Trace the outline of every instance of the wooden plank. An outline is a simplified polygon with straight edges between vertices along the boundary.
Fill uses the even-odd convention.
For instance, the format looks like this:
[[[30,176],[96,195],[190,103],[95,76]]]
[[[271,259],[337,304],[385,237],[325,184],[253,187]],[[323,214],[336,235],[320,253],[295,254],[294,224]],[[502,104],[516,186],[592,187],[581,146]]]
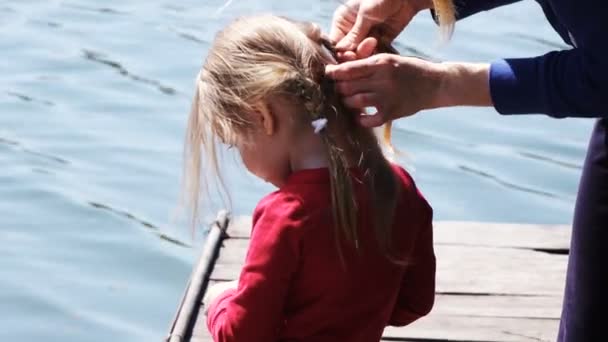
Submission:
[[[533,249],[568,250],[571,232],[570,226],[563,225],[506,224],[502,223],[439,221],[434,223],[435,244],[452,244],[493,247],[509,247]],[[251,221],[251,216],[240,216],[235,218],[230,227],[230,236],[234,238],[246,238],[250,237]]]
[[[417,321],[406,327],[386,327],[383,336],[395,340],[405,338],[438,341],[503,342],[525,342],[532,341],[554,342],[557,336],[559,320],[549,319],[498,318],[487,317],[448,316],[440,315],[430,315]]]
[[[496,295],[457,295],[436,293],[435,303],[431,315],[456,316],[481,317],[512,318],[541,319],[559,319],[560,317],[562,296],[528,296]],[[198,317],[197,325],[206,326],[205,318]],[[201,301],[200,311],[203,312],[204,308]],[[217,282],[213,281],[210,286]]]
[[[453,316],[482,317],[519,318],[534,319],[560,319],[562,296],[536,296],[496,295],[460,295],[442,294],[438,293],[435,299],[435,303],[431,315]]]
[[[388,327],[384,334],[384,341],[446,341],[499,342],[554,341],[557,333],[565,276],[567,256],[557,253],[567,249],[570,233],[569,226],[518,225],[453,222],[440,222],[435,225],[435,248],[438,261],[437,280],[438,292],[434,309],[429,315],[403,328]],[[225,240],[220,256],[216,263],[211,282],[237,279],[247,250],[250,225],[250,217],[239,217],[230,223],[231,239]],[[193,341],[211,341],[204,320],[198,318]]]
[[[483,341],[517,342],[526,341],[554,341],[559,321],[558,317],[559,309],[558,300],[554,297],[532,297],[508,298],[492,296],[481,298],[467,297],[448,295],[439,295],[433,312],[428,316],[419,320],[408,326],[399,328],[389,327],[385,330],[384,337],[394,340],[421,340],[470,341],[474,342]],[[196,325],[193,337],[201,341],[212,341],[203,318]],[[552,312],[546,312],[534,306],[538,304],[550,308]],[[519,312],[513,312],[512,307],[522,302],[526,303],[520,307],[516,308]],[[513,314],[518,317],[508,317]],[[485,316],[476,316],[480,314],[485,314]],[[542,317],[545,315],[554,317]]]
[[[442,292],[452,292],[476,294],[486,294],[547,295],[562,296],[567,260],[567,255],[554,255],[542,252],[509,248],[500,248],[456,245],[436,245],[435,250],[437,261],[437,291]],[[216,280],[228,280],[237,278],[247,250],[248,240],[242,239],[229,239],[224,242],[227,252],[223,253],[217,263],[212,278]]]
[[[197,339],[207,341],[212,341],[212,338],[207,328],[206,319],[207,318],[204,312],[204,306],[200,302],[199,310],[199,314],[194,325],[192,333],[192,339]]]
[[[235,217],[231,223],[231,228],[229,236],[231,238],[249,238],[251,230],[252,224],[252,217],[250,216],[244,215],[242,216]]]
[[[213,340],[211,336],[192,336],[190,340],[188,341],[193,342],[213,342]]]
[[[565,278],[567,262],[567,255],[555,255],[527,250],[523,250],[467,246],[439,245],[435,248],[437,260],[437,290],[441,292],[513,294],[522,295],[562,295]]]
[[[460,222],[440,221],[434,222],[435,240],[436,244],[452,244],[482,246],[507,247],[537,249],[569,249],[569,244],[571,232],[570,226],[564,225],[543,225],[521,224],[488,223],[482,222]]]
[[[211,280],[221,281],[225,281],[237,279],[240,273],[240,266],[235,264],[229,264],[217,263],[213,274]]]

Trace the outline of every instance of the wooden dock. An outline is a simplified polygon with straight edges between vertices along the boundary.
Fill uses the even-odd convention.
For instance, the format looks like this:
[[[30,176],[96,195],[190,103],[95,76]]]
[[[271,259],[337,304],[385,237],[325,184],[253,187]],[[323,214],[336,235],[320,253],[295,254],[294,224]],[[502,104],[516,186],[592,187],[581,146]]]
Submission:
[[[570,227],[564,226],[521,225],[471,222],[434,222],[435,250],[437,258],[437,293],[435,306],[430,314],[408,326],[400,328],[386,327],[382,341],[516,342],[554,342],[557,335],[565,277],[570,234]],[[236,217],[230,223],[224,213],[212,226],[198,263],[195,268],[166,341],[173,342],[195,342],[212,341],[207,331],[201,300],[207,286],[217,282],[233,280],[238,277],[247,249],[251,224],[251,217]]]

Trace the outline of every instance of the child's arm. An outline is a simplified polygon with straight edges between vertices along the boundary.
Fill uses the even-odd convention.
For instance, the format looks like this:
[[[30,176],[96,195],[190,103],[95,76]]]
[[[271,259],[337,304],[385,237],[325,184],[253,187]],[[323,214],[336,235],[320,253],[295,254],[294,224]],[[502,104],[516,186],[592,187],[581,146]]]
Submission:
[[[417,215],[418,232],[413,251],[407,262],[408,264],[402,282],[401,288],[389,324],[395,326],[405,326],[426,315],[430,312],[434,304],[435,290],[435,278],[436,264],[433,246],[432,215],[432,209],[423,197],[418,193],[413,203],[416,203],[414,211]]]
[[[298,240],[295,235],[299,233],[297,227],[301,225],[300,205],[297,200],[286,199],[274,194],[262,201],[254,213],[252,235],[244,266],[241,273],[237,290],[226,291],[209,305],[207,321],[208,329],[216,342],[227,341],[276,341],[283,325],[282,319],[284,304],[291,278],[298,261]]]

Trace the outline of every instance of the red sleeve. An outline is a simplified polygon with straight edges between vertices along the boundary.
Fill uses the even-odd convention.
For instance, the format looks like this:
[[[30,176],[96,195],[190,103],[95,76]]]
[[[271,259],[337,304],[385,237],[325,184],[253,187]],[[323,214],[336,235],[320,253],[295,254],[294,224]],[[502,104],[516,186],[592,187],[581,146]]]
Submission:
[[[297,265],[299,252],[297,235],[301,230],[295,229],[303,223],[300,204],[297,200],[286,198],[278,192],[263,199],[254,212],[252,235],[244,266],[241,272],[237,291],[225,293],[211,303],[208,311],[207,324],[210,332],[216,342],[229,341],[276,341],[283,326],[283,317],[284,302],[291,279]]]
[[[410,199],[412,215],[416,217],[414,221],[414,227],[418,230],[413,251],[408,260],[408,264],[402,280],[401,288],[389,324],[395,326],[405,326],[426,315],[430,312],[434,304],[435,290],[435,281],[436,263],[433,246],[433,241],[432,218],[433,214],[432,209],[421,193],[416,190],[413,180],[410,179],[411,183],[414,188],[410,190]]]

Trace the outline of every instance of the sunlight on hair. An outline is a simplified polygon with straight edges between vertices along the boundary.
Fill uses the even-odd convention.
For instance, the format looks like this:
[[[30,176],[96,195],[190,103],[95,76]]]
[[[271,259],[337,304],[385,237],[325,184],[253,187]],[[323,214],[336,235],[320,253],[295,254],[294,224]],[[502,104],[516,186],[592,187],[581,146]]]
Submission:
[[[219,169],[220,163],[217,144],[240,145],[250,143],[252,134],[258,127],[251,114],[259,102],[277,96],[286,96],[292,104],[300,109],[293,118],[298,125],[312,129],[311,121],[321,118],[327,119],[327,126],[318,133],[326,149],[330,179],[331,209],[334,219],[337,248],[344,242],[357,248],[359,241],[357,206],[351,176],[351,168],[356,167],[362,171],[363,181],[372,195],[371,206],[377,243],[390,260],[396,261],[391,239],[394,211],[400,191],[392,166],[383,153],[379,140],[372,130],[358,125],[353,111],[345,107],[331,80],[325,77],[325,66],[330,62],[324,48],[334,55],[336,50],[321,34],[319,26],[309,22],[300,22],[273,15],[240,17],[232,22],[217,34],[198,76],[187,131],[185,150],[184,190],[193,225],[197,223],[199,211],[199,195],[209,196],[209,180],[216,179],[225,190]]]
[[[455,26],[456,18],[455,8],[453,0],[432,0],[439,27],[442,43],[447,43],[451,38],[453,34]]]

